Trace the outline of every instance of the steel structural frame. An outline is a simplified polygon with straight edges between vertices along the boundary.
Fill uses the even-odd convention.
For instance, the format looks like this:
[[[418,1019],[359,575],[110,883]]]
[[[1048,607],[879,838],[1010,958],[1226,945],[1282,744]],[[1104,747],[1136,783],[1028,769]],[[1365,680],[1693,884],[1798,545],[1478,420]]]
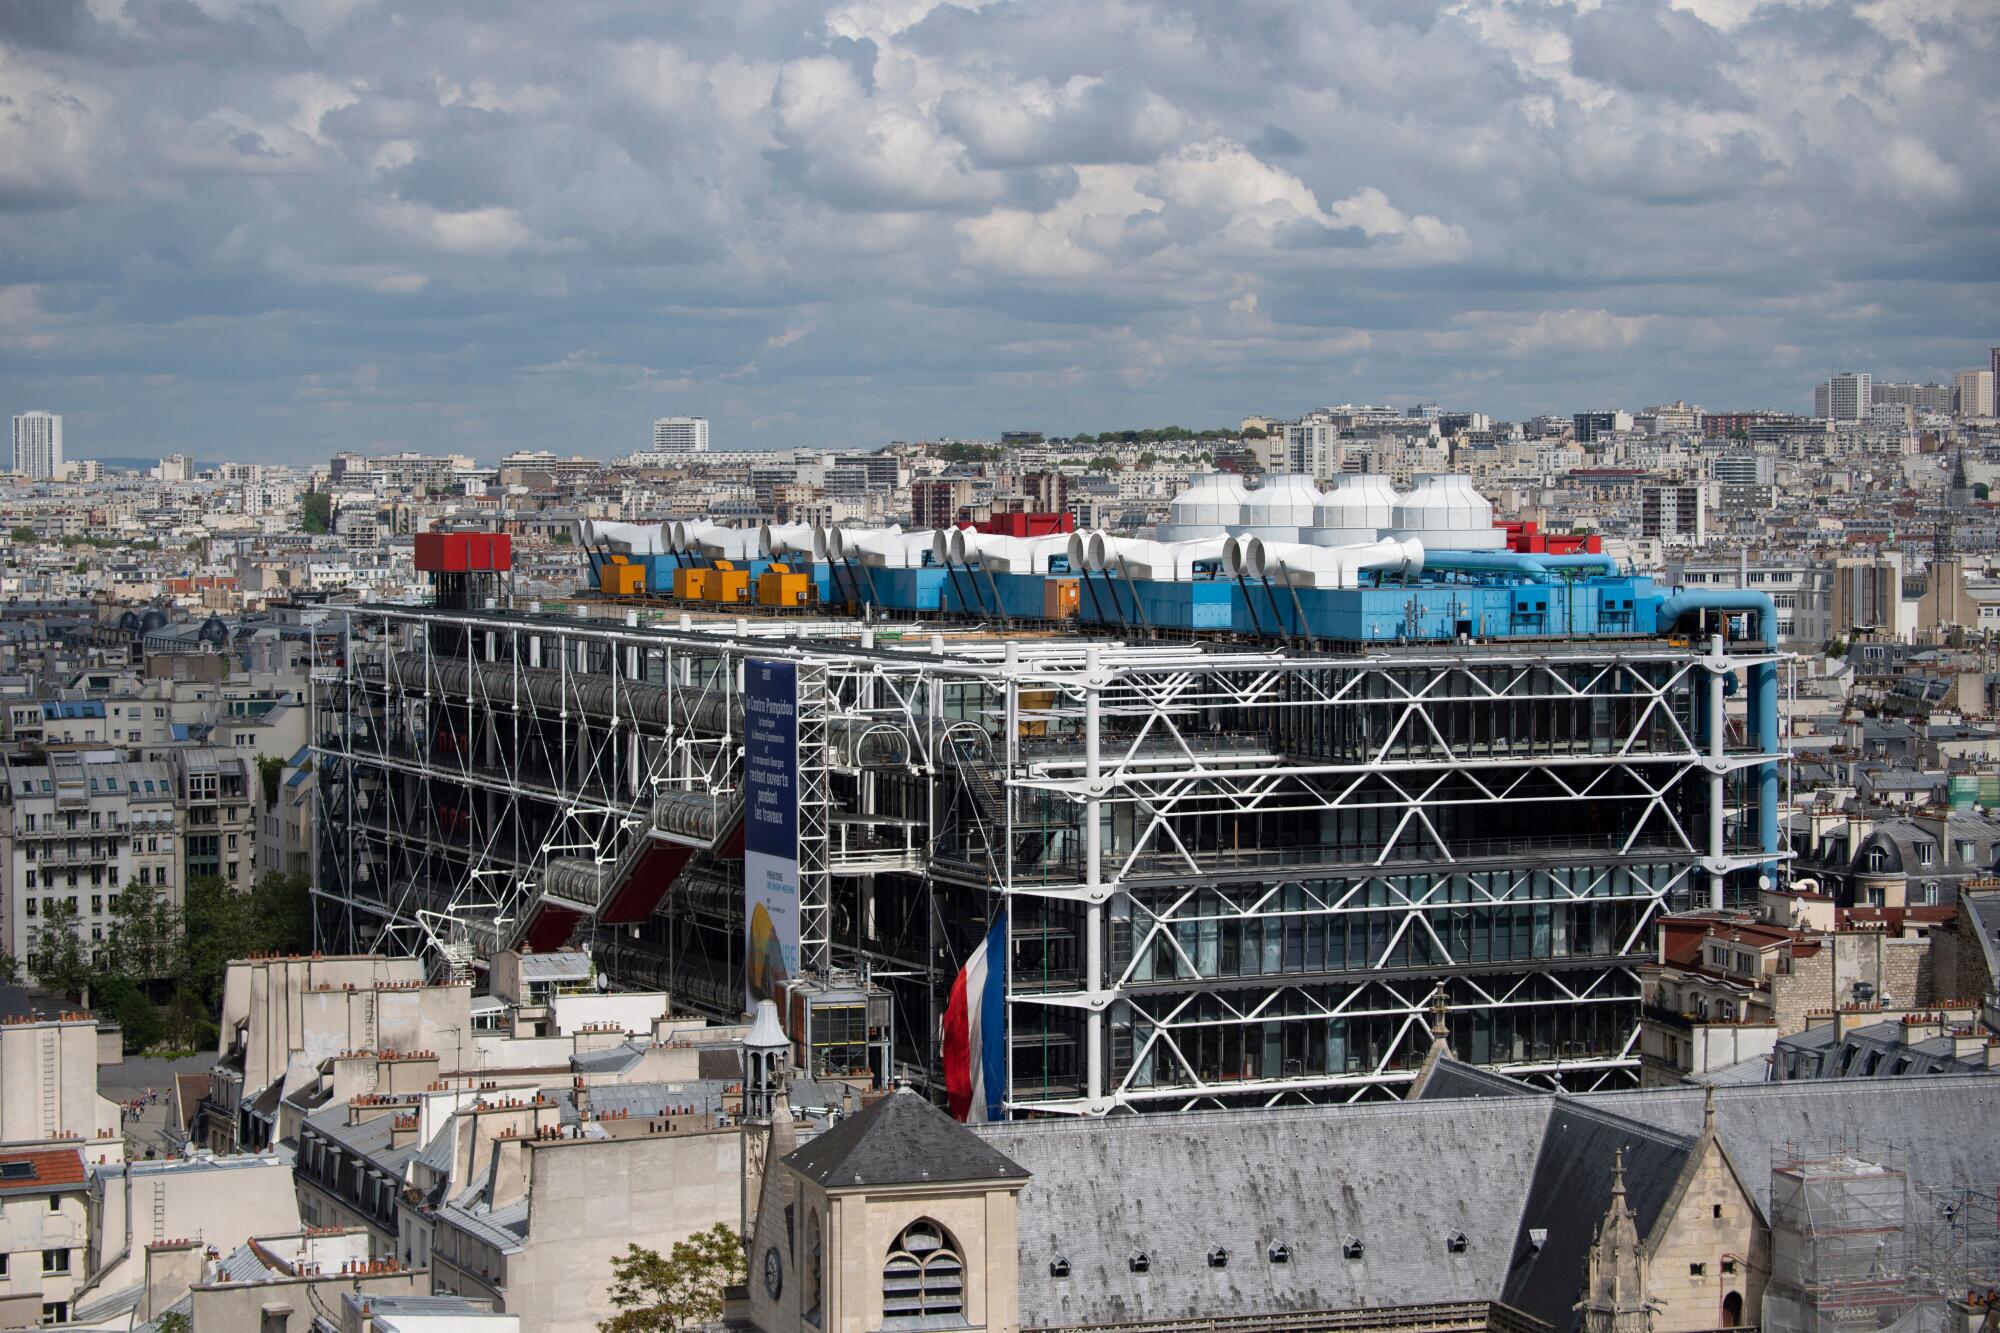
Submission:
[[[615,864],[652,832],[649,797],[672,791],[730,794],[741,782],[737,688],[743,660],[778,657],[801,665],[802,951],[808,969],[861,971],[911,963],[834,939],[834,900],[872,878],[827,839],[833,814],[869,815],[870,782],[834,780],[869,768],[856,737],[897,735],[895,767],[929,784],[929,846],[936,848],[968,818],[951,793],[972,758],[1004,795],[1002,818],[976,830],[983,866],[933,857],[917,871],[926,886],[988,891],[994,902],[1041,899],[1075,906],[1086,925],[1083,972],[1069,989],[1031,988],[1008,973],[1008,1019],[1037,1009],[1081,1012],[1087,1036],[1087,1082],[1075,1097],[1009,1098],[1009,1108],[1068,1114],[1366,1095],[1405,1080],[1440,973],[1450,975],[1460,1009],[1635,1003],[1652,920],[1692,878],[1784,862],[1786,855],[1689,826],[1676,807],[1705,783],[1788,759],[1781,735],[1750,746],[1747,723],[1705,737],[1687,720],[1702,679],[1788,660],[1752,644],[1683,648],[1661,639],[1513,643],[1469,648],[1397,647],[1346,657],[1066,638],[1010,642],[957,633],[892,644],[852,621],[743,621],[646,625],[588,618],[370,607],[354,616],[343,667],[313,677],[322,849],[315,893],[356,941],[372,937],[458,968],[469,952],[501,941],[542,900],[549,861],[569,855]],[[1493,805],[1618,800],[1644,807],[1624,845],[1602,849],[1604,876],[1638,863],[1672,863],[1673,874],[1629,898],[1641,915],[1615,955],[1561,966],[1524,965],[1496,975],[1444,964],[1422,973],[1381,968],[1330,1002],[1292,978],[1207,975],[1175,942],[1179,928],[1213,920],[1381,912],[1360,897],[1411,870],[1432,876],[1432,888],[1396,899],[1395,943],[1415,933],[1440,950],[1437,883],[1462,872],[1508,870],[1445,839],[1435,815],[1449,805]],[[1190,1016],[1197,996],[1247,1027],[1293,1006],[1308,1016],[1385,1016],[1396,1040],[1371,1068],[1338,1075],[1149,1088],[1108,1076],[1106,1022],[1115,1005],[1146,1015],[1149,1042],[1192,1077],[1185,1040],[1219,1020]],[[1366,809],[1392,812],[1395,830],[1371,861],[1275,866],[1247,889],[1192,850],[1183,830],[1200,817]],[[1637,704],[1624,733],[1559,753],[1486,752],[1449,739],[1443,709],[1475,701],[1585,705],[1618,697]],[[1369,710],[1390,720],[1374,750],[1341,762],[1307,762],[1281,749],[1223,745],[1198,727],[1204,716],[1290,710]],[[394,651],[559,670],[565,687],[556,706],[477,686],[449,699],[379,666]],[[1089,845],[1074,875],[1055,881],[1015,859],[1028,802],[1074,806]],[[474,757],[470,742],[446,765],[390,743],[386,721],[456,706],[493,756]],[[1113,909],[1135,922],[1133,944],[1167,942],[1187,970],[1168,985],[1139,985],[1133,962],[1109,969],[1104,927]],[[1623,1042],[1584,1061],[1526,1060],[1501,1065],[1521,1074],[1594,1086],[1636,1071],[1636,1020]],[[584,696],[605,677],[667,688],[662,717],[594,705]],[[390,841],[408,848],[419,871],[382,894],[356,875]],[[479,793],[464,838],[444,838],[427,793]],[[359,795],[393,777],[414,793],[379,827]],[[622,782],[564,790],[533,781],[528,771],[620,774]],[[559,814],[541,837],[523,836],[519,808],[537,803]],[[1139,836],[1108,852],[1101,836],[1119,810]],[[1066,749],[1022,745],[1028,726],[1073,741]],[[1516,888],[1479,887],[1487,903],[1517,902]],[[1191,885],[1219,894],[1224,906],[1199,911]],[[1286,887],[1308,895],[1307,908],[1277,906]],[[1563,891],[1571,900],[1605,902],[1588,884]],[[597,903],[564,902],[589,922]],[[465,636],[442,654],[432,640]],[[1396,859],[1420,843],[1422,860]]]

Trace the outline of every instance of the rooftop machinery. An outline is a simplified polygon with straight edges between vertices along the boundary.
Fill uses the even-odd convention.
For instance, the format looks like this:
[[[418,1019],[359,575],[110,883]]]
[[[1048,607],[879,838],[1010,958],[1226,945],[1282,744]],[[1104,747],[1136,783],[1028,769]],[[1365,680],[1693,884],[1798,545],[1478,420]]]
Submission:
[[[1459,1055],[1555,1085],[1594,1087],[1635,1077],[1639,978],[1658,913],[1781,873],[1776,625],[1768,598],[1713,589],[1676,594],[1592,570],[1627,606],[1570,621],[1569,638],[1500,628],[1428,639],[1348,634],[1339,653],[1244,639],[1165,641],[1116,632],[1011,632],[997,625],[649,613],[611,599],[550,611],[365,607],[352,616],[340,668],[313,683],[319,850],[314,884],[323,947],[400,949],[457,969],[496,945],[588,942],[612,974],[673,990],[678,1005],[735,1018],[745,1007],[745,674],[783,663],[795,677],[798,950],[790,1028],[810,1066],[939,1081],[938,1025],[950,983],[994,922],[1002,922],[1006,1112],[1065,1114],[1344,1099],[1394,1092],[1422,1060],[1431,998],[1441,990]],[[1367,623],[1366,598],[1487,595],[1552,602],[1571,590],[1548,569],[1478,567],[1485,549],[1423,545],[1363,562],[1325,546],[1287,586]],[[936,534],[838,534],[829,546],[875,577],[934,570]],[[1279,532],[1235,539],[1243,570],[1262,548],[1267,572],[1295,554]],[[1004,562],[1043,555],[993,546],[977,562],[997,580]],[[758,546],[809,538],[772,530]]]

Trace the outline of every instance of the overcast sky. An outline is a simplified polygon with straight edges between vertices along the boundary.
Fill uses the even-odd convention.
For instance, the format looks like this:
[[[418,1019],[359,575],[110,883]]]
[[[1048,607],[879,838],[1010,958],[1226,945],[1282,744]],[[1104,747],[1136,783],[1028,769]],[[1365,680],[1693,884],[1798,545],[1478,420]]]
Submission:
[[[0,404],[63,411],[71,457],[192,449],[204,458],[318,459],[339,448],[424,447],[493,456],[519,446],[607,456],[642,445],[657,414],[709,415],[717,446],[864,445],[899,438],[1215,423],[1345,401],[1434,402],[1511,416],[1687,398],[1713,408],[1810,408],[1812,384],[1832,368],[1931,378],[1984,363],[2000,332],[2000,9],[1995,0],[1679,1],[1218,0],[1148,4],[1069,0],[722,0],[241,3],[235,0],[0,0]]]

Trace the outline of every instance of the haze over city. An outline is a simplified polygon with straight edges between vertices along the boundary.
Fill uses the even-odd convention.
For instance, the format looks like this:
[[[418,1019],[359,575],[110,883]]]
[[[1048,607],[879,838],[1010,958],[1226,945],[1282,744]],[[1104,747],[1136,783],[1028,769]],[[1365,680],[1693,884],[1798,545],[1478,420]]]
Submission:
[[[1553,5],[1335,0],[1244,5],[865,2],[677,5],[101,3],[0,8],[0,399],[66,413],[71,453],[303,462],[343,447],[618,453],[658,414],[705,412],[721,447],[870,446],[890,439],[1223,422],[1339,401],[1439,402],[1511,417],[1659,400],[1806,411],[1810,385],[1843,368],[1922,382],[1982,363],[2000,274],[2000,148],[1989,94],[2000,24],[1989,2],[1763,5],[1750,0]]]

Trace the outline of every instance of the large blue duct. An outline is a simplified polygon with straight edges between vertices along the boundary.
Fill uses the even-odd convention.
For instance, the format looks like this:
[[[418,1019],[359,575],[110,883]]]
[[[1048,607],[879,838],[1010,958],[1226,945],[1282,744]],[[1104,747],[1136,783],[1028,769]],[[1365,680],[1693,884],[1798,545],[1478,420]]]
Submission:
[[[1756,635],[1768,650],[1776,651],[1778,638],[1776,608],[1769,594],[1745,589],[1680,589],[1660,603],[1655,624],[1660,633],[1669,633],[1688,612],[1711,611],[1754,615]],[[1775,746],[1779,734],[1777,663],[1765,662],[1752,665],[1748,670],[1750,693],[1746,739],[1761,751]],[[1778,765],[1773,761],[1758,766],[1759,847],[1762,852],[1774,858],[1781,849],[1778,822]],[[1776,859],[1765,861],[1764,873],[1775,878]],[[1720,719],[1707,719],[1710,726],[1720,725]]]

